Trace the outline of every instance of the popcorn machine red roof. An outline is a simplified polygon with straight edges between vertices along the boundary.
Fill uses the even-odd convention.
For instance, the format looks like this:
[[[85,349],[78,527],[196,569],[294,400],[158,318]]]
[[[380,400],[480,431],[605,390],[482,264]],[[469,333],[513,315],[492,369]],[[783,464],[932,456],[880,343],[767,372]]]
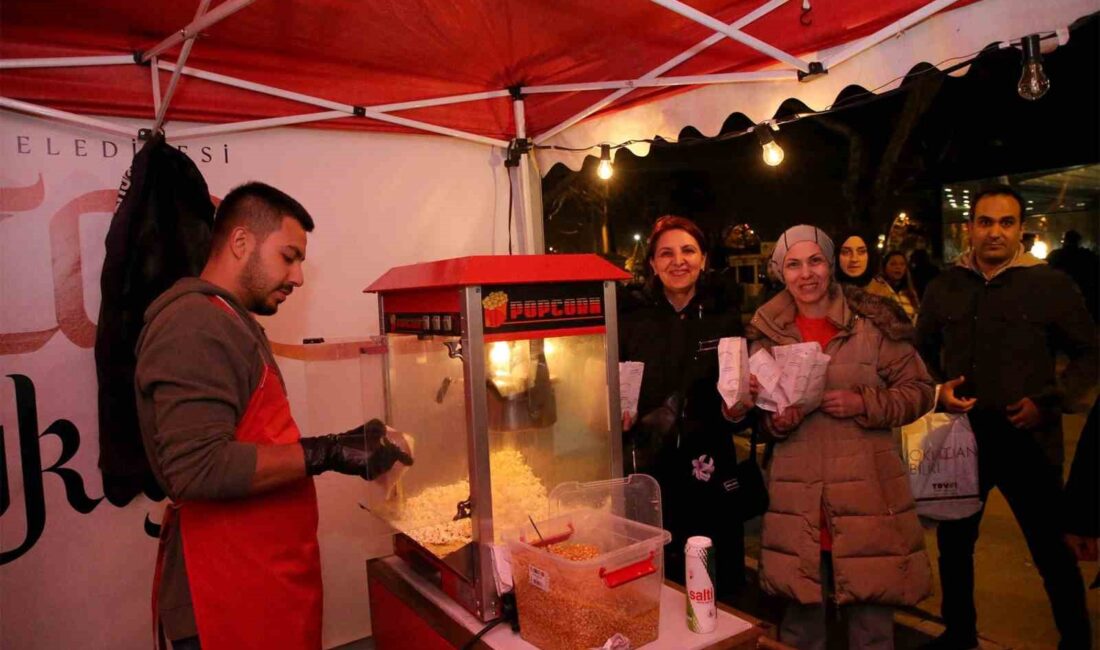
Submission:
[[[549,488],[566,481],[596,481],[622,476],[615,301],[616,282],[631,276],[596,255],[520,255],[467,257],[392,268],[365,290],[379,294],[380,329],[388,341],[383,373],[387,422],[410,438],[415,461],[398,482],[368,500],[368,507],[396,528],[395,552],[438,584],[452,598],[484,621],[499,616],[501,582],[508,578],[494,571],[494,556],[506,532],[547,515]]]

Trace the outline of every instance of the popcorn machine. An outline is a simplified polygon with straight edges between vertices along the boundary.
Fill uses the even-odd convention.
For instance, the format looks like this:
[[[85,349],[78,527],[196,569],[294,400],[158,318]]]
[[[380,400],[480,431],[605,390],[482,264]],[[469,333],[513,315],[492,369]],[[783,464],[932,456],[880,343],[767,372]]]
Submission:
[[[548,493],[558,483],[604,480],[622,475],[615,299],[616,281],[630,276],[596,255],[523,255],[466,257],[392,268],[364,291],[378,293],[381,328],[387,343],[383,371],[387,424],[409,435],[414,462],[395,484],[367,499],[367,507],[395,527],[394,553],[484,622],[499,616],[499,573],[494,571],[494,557],[502,547],[505,533],[548,514]]]

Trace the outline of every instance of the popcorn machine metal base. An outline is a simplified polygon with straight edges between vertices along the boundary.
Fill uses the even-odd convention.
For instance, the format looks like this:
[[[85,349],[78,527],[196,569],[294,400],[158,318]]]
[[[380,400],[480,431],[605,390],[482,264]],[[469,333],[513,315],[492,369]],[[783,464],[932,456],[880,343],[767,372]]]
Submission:
[[[367,507],[396,528],[395,554],[483,622],[499,616],[498,578],[493,564],[506,532],[547,514],[549,490],[559,483],[596,481],[622,476],[615,304],[616,281],[630,276],[596,255],[522,255],[468,257],[393,268],[365,290],[379,294],[379,318],[388,345],[383,364],[387,423],[409,435],[415,462],[398,481],[367,500]]]

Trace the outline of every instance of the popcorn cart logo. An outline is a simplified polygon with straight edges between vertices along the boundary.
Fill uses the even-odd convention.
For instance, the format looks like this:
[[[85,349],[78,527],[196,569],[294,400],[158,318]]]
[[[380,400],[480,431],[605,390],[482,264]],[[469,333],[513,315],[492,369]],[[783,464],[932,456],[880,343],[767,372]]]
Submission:
[[[566,297],[535,295],[528,297],[528,292],[496,290],[488,294],[482,301],[484,316],[484,326],[488,329],[517,326],[563,325],[567,323],[571,325],[593,320],[602,322],[603,312],[603,302],[600,296],[583,296]]]
[[[509,301],[508,294],[502,291],[494,291],[484,298],[482,301],[484,312],[484,319],[485,327],[489,327],[493,328],[500,327],[507,319],[507,310]]]

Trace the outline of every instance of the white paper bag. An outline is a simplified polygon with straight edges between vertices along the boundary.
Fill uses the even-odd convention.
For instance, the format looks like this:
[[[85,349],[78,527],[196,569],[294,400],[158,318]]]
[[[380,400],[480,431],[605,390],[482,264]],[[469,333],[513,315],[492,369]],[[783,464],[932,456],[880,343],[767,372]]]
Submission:
[[[637,420],[638,412],[638,404],[645,364],[642,362],[630,361],[619,362],[619,380],[621,413],[630,415],[633,420]]]
[[[720,372],[717,387],[722,397],[727,409],[732,409],[735,405],[749,401],[751,395],[750,390],[750,369],[747,340],[741,337],[725,337],[720,339],[718,347],[719,367]]]
[[[761,388],[755,404],[762,409],[778,413],[791,406],[797,406],[805,416],[819,406],[823,396],[830,357],[822,352],[818,342],[773,346],[770,353],[762,348],[750,358],[750,370],[757,378]]]
[[[831,358],[822,352],[821,345],[815,342],[775,346],[772,351],[777,363],[781,369],[779,384],[784,393],[788,407],[798,407],[803,414],[807,414],[819,407],[824,391],[828,364]]]
[[[750,373],[756,376],[759,387],[759,391],[755,405],[762,409],[772,412],[778,412],[782,409],[775,399],[782,399],[782,394],[777,394],[780,372],[780,368],[768,350],[761,348],[749,358]]]
[[[952,520],[964,518],[978,512],[982,505],[978,479],[978,448],[966,414],[930,413],[901,429],[906,462],[909,469],[910,484],[919,515],[936,520]]]

